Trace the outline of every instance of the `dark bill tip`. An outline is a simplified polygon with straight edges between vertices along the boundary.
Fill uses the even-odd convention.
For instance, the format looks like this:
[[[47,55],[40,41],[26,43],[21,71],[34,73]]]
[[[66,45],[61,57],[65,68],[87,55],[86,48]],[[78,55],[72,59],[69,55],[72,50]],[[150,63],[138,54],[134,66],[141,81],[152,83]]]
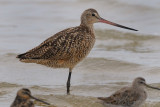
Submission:
[[[122,28],[134,31],[138,31],[138,30],[128,27],[118,24],[111,22],[102,18],[98,21],[100,22],[108,24]]]
[[[123,25],[115,24],[115,26],[126,29],[134,31],[138,31],[138,30],[124,26]]]
[[[36,100],[45,104],[50,105],[49,103],[39,99],[32,96],[29,96],[32,98]]]
[[[144,84],[146,87],[158,90],[160,90],[160,88],[154,87],[147,84]]]

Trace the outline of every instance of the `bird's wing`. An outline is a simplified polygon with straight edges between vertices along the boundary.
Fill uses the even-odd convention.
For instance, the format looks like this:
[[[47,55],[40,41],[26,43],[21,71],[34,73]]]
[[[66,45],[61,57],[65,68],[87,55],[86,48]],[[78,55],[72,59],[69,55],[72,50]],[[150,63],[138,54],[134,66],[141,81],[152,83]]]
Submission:
[[[76,39],[77,39],[79,34],[78,32],[79,28],[77,27],[78,28],[74,27],[76,28],[69,28],[62,31],[49,38],[42,43],[38,46],[34,48],[23,54],[18,55],[17,58],[24,59],[52,59],[50,58],[55,59],[66,59],[72,56],[73,52],[72,54],[72,49],[77,48],[73,45],[76,43],[74,43]]]
[[[17,101],[14,101],[10,107],[35,107],[33,102],[28,100],[29,101],[23,102],[19,102],[19,100],[15,100]],[[20,99],[20,101],[21,101],[21,100]]]
[[[97,99],[103,100],[105,103],[110,104],[116,105],[120,105],[125,106],[123,105],[128,106],[130,106],[136,101],[139,99],[139,94],[136,93],[130,90],[130,88],[126,87],[127,88],[122,88],[122,89],[116,92],[109,97],[100,97]]]

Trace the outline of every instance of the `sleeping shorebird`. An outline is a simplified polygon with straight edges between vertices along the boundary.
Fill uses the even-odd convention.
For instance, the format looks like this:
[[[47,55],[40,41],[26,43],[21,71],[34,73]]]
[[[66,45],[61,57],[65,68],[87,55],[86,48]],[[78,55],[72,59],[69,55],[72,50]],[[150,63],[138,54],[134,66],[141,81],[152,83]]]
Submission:
[[[50,104],[46,102],[36,98],[32,96],[30,90],[28,89],[22,88],[24,89],[22,89],[17,92],[17,95],[14,101],[10,107],[34,107],[34,103],[31,101],[30,100],[30,99],[34,99],[45,104],[50,105]]]
[[[109,97],[98,97],[98,99],[103,100],[105,104],[106,105],[108,106],[106,107],[138,107],[143,104],[147,97],[147,93],[145,92],[144,87],[145,86],[149,88],[160,90],[160,88],[153,87],[147,84],[146,83],[144,78],[140,77],[136,78],[133,82],[131,87],[125,87],[119,90],[113,94]]]
[[[25,53],[21,54],[16,57],[20,59],[20,61],[28,63],[35,63],[44,65],[49,67],[58,68],[69,68],[69,73],[67,83],[67,94],[71,93],[70,92],[70,82],[72,70],[75,66],[77,64],[81,61],[88,55],[92,48],[95,42],[95,38],[93,26],[94,23],[100,22],[104,23],[123,28],[135,31],[137,31],[137,30],[127,27],[108,21],[100,17],[98,13],[95,9],[88,9],[84,11],[81,16],[81,23],[79,26],[66,29],[62,31],[57,33],[49,38],[43,42],[38,46],[32,49]]]

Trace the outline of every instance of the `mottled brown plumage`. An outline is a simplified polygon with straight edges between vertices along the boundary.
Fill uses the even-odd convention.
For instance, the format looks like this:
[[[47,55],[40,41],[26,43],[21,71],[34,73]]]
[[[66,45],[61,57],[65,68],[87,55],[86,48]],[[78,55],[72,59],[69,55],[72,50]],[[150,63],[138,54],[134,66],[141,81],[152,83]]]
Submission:
[[[10,107],[34,107],[34,105],[33,101],[29,100],[31,99],[34,99],[38,101],[42,102],[48,105],[51,105],[48,103],[43,101],[36,98],[32,96],[30,90],[25,88],[22,89],[17,92],[17,95],[14,101]]]
[[[137,30],[130,28],[107,21],[100,17],[98,13],[95,9],[88,9],[84,11],[81,16],[81,22],[80,26],[69,28],[57,33],[51,37],[46,40],[38,46],[23,54],[18,55],[17,58],[20,58],[20,61],[28,63],[35,63],[40,64],[51,67],[58,68],[69,68],[69,74],[67,84],[67,93],[69,93],[70,81],[72,69],[76,66],[75,65],[85,58],[88,55],[92,48],[95,42],[95,38],[93,26],[94,23],[101,22],[105,23],[124,28],[131,30]]]
[[[136,78],[133,82],[131,87],[125,87],[119,90],[110,96],[108,97],[100,97],[97,99],[103,100],[105,104],[109,105],[106,107],[138,107],[143,104],[147,97],[147,94],[144,89],[144,86],[148,86],[147,87],[160,90],[159,88],[157,88],[147,85],[144,78],[140,77]]]
[[[82,25],[81,26],[73,28],[66,29],[60,32],[49,38],[37,47],[25,53],[26,54],[19,55],[21,61],[26,62],[32,62],[44,65],[51,67],[66,68],[72,68],[87,55],[90,51],[94,44],[95,38],[93,32],[88,28]],[[78,32],[78,31],[82,31],[83,32]],[[93,36],[90,36],[91,35]]]

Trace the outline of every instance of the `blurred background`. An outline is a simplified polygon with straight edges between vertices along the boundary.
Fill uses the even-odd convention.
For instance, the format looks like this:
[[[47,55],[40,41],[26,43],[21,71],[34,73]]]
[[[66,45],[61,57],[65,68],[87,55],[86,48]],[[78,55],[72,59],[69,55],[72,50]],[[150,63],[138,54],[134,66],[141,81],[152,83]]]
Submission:
[[[93,107],[93,105],[97,104],[97,99],[92,99],[92,97],[105,96],[109,96],[110,94],[124,86],[129,85],[135,77],[140,76],[145,78],[147,82],[160,88],[160,41],[160,0],[0,0],[0,104],[4,107],[8,107],[12,102],[15,97],[17,90],[23,87],[31,88],[32,93],[49,101],[58,106],[77,107]],[[94,8],[99,12],[100,16],[107,20],[139,30],[138,32],[131,31],[100,23],[94,24],[96,39],[96,43],[89,56],[74,69],[71,81],[72,87],[71,95],[76,95],[77,101],[73,96],[67,97],[65,91],[65,87],[68,74],[68,69],[58,69],[48,68],[44,66],[35,64],[28,64],[20,62],[16,59],[16,55],[23,53],[32,48],[38,45],[46,39],[56,33],[66,28],[80,25],[80,17],[82,12],[89,8]],[[144,107],[159,107],[160,93],[156,91],[147,89],[148,94],[148,98]],[[95,107],[104,106],[99,103]]]

